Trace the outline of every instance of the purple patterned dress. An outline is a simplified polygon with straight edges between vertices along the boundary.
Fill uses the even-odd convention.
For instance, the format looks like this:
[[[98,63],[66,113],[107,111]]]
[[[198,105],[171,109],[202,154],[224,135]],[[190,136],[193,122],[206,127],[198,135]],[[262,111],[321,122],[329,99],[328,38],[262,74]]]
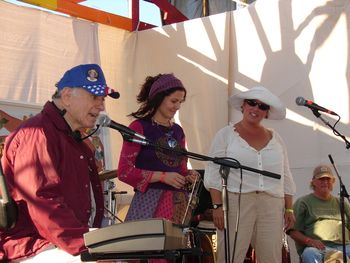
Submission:
[[[153,171],[176,172],[185,176],[187,175],[187,157],[175,152],[170,151],[158,147],[148,146],[142,146],[136,143],[124,142],[120,157],[118,169],[118,179],[134,187],[135,193],[126,217],[125,221],[153,218],[161,218],[166,219],[178,224],[182,223],[188,200],[188,195],[185,191],[176,189],[171,186],[160,182],[150,183],[150,181]],[[157,145],[169,147],[176,149],[185,149],[185,136],[182,128],[178,125],[174,124],[170,127],[168,127],[157,124],[151,120],[136,120],[131,123],[129,127],[137,132],[145,135],[148,140]]]

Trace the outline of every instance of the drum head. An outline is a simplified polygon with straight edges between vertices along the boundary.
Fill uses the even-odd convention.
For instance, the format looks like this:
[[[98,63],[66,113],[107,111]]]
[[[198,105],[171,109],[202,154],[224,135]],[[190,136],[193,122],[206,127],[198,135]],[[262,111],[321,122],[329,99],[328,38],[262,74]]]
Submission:
[[[214,232],[215,234],[216,230],[214,223],[211,221],[200,221],[198,225],[197,226],[198,229],[203,232],[208,232],[212,233]]]
[[[117,177],[117,169],[113,169],[115,170],[106,170],[99,173],[100,182],[101,181],[103,181],[108,179],[112,179]]]

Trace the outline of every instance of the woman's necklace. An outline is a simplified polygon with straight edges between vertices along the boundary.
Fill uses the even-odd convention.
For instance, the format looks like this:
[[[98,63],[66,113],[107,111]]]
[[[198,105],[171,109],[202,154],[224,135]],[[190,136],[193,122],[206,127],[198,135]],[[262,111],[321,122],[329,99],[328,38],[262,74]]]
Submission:
[[[152,122],[153,122],[158,125],[161,125],[167,127],[171,127],[172,125],[172,124],[171,120],[168,120],[165,122],[158,121],[154,118],[152,118]]]
[[[178,143],[176,139],[173,137],[174,133],[174,131],[172,128],[173,125],[170,120],[167,122],[160,122],[152,118],[152,123],[157,126],[157,128],[163,132],[165,132],[164,133],[166,137],[167,143],[170,148],[174,148],[176,147]],[[166,130],[168,131],[165,131]]]

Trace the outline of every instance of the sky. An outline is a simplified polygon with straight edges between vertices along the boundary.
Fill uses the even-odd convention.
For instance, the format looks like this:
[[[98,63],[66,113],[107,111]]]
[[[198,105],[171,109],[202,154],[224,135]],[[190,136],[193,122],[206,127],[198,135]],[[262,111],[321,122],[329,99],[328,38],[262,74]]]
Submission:
[[[107,10],[112,13],[123,16],[129,17],[129,2],[132,0],[88,0],[81,3],[86,6],[92,7],[96,9]],[[161,22],[159,8],[155,5],[151,3],[144,1],[140,0],[140,20],[151,24],[160,26]]]
[[[125,17],[129,17],[130,10],[129,7],[129,2],[132,0],[87,0],[79,4],[98,9],[105,11]],[[158,26],[161,26],[161,22],[159,8],[155,5],[146,1],[140,0],[140,21],[144,22]],[[33,8],[37,8],[42,9],[33,5],[28,4],[15,0],[5,0],[5,1],[19,5],[25,6]]]

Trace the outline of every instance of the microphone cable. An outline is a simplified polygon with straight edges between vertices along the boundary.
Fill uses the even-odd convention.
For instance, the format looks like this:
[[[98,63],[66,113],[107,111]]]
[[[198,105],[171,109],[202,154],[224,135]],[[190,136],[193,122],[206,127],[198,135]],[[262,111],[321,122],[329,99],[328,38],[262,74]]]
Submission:
[[[98,131],[101,126],[100,124],[97,124],[95,129],[90,133],[84,137],[80,139],[82,141],[90,137]]]

